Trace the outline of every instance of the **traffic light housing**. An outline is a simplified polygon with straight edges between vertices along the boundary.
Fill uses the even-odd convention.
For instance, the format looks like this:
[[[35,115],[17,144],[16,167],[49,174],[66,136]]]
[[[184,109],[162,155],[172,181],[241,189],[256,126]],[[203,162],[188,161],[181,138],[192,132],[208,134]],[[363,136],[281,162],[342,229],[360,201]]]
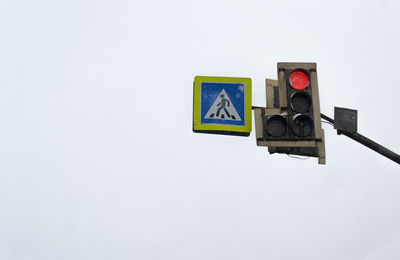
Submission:
[[[277,63],[278,75],[277,88],[270,88],[271,80],[267,81],[267,108],[255,109],[257,145],[262,146],[268,146],[269,153],[282,153],[318,157],[320,164],[325,164],[325,157],[324,134],[321,123],[316,63]],[[268,104],[268,100],[274,100],[274,105]],[[279,108],[275,107],[276,103],[279,103]]]
[[[315,120],[318,120],[318,115],[314,115],[314,108],[312,92],[312,84],[310,80],[312,69],[305,69],[297,66],[293,69],[290,65],[288,69],[286,64],[278,64],[278,69],[279,73],[282,73],[285,81],[286,89],[288,121],[289,131],[290,138],[294,140],[312,140],[316,139],[315,131],[319,126],[315,124]],[[314,97],[318,99],[318,96]],[[319,107],[319,100],[318,105]]]
[[[288,123],[287,116],[287,112],[282,112],[279,103],[279,88],[277,80],[266,79],[266,91],[267,109],[261,110],[262,126],[263,130],[262,137],[265,140],[289,140]]]

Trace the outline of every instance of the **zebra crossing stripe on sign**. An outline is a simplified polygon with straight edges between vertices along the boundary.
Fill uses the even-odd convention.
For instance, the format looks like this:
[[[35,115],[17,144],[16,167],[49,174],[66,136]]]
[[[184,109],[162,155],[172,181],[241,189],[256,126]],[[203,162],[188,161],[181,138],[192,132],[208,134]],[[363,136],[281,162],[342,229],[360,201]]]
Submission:
[[[220,119],[227,120],[240,121],[242,120],[234,106],[224,88],[222,90],[206,114],[204,118],[207,119]]]

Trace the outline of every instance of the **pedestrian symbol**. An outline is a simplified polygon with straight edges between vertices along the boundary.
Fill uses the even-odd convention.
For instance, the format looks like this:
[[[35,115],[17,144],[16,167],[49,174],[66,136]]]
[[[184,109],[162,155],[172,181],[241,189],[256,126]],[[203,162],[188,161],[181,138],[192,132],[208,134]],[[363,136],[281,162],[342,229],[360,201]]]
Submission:
[[[241,119],[224,88],[222,90],[207,113],[204,118],[209,119],[219,119],[232,120],[241,121]]]
[[[194,83],[194,95],[193,118],[193,131],[203,133],[211,133],[248,136],[251,131],[251,79],[247,78],[210,77],[200,76],[196,76]]]

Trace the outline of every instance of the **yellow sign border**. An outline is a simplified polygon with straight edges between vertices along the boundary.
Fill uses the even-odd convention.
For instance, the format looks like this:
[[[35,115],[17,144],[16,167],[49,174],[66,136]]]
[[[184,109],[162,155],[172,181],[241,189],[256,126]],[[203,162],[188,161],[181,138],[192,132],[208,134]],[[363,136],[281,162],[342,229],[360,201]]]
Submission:
[[[251,86],[251,78],[225,77],[201,76],[196,76],[194,80],[193,108],[193,131],[202,132],[217,132],[221,133],[226,132],[241,133],[250,134],[252,127],[252,104],[251,100],[252,95]],[[200,108],[201,104],[201,82],[231,83],[240,83],[245,84],[245,107],[244,111],[245,115],[245,122],[244,126],[221,125],[217,124],[201,124],[201,112]]]

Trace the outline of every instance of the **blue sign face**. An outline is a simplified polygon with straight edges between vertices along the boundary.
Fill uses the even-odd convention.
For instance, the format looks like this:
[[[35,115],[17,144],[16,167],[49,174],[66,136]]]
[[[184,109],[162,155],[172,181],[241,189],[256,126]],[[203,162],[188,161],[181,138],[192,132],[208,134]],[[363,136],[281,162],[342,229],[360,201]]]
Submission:
[[[216,124],[221,125],[244,126],[246,121],[245,114],[245,84],[241,83],[231,83],[209,82],[201,82],[200,93],[201,98],[200,103],[200,118],[201,124]]]

